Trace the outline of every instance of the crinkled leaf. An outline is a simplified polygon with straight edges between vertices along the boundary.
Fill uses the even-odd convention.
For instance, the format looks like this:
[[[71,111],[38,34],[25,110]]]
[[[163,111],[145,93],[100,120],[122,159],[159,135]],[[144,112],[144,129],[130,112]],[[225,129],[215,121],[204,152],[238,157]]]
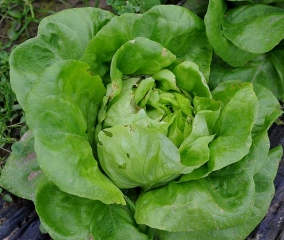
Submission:
[[[108,240],[117,239],[131,239],[148,240],[147,236],[139,231],[135,223],[129,206],[117,205],[106,205],[101,202],[75,196],[63,192],[57,187],[49,181],[45,181],[45,183],[40,185],[36,193],[36,210],[39,215],[41,222],[52,238],[60,240],[96,239],[104,239]]]
[[[34,148],[34,137],[31,131],[27,131],[24,135],[19,142],[15,143],[12,147],[12,152],[8,159],[4,169],[1,173],[0,183],[1,187],[2,187],[14,194],[25,199],[34,200],[35,195],[35,191],[37,186],[43,178],[41,169],[39,167],[37,161],[37,157]]]
[[[104,112],[104,118],[100,117],[99,120],[101,123],[103,120],[103,127],[110,127],[118,125],[125,125],[134,124],[145,127],[154,128],[162,133],[166,134],[170,123],[160,122],[150,118],[144,109],[138,106],[135,102],[135,93],[133,87],[138,85],[139,78],[133,78],[122,81],[122,88],[120,93],[108,102],[106,107],[101,107],[101,113]],[[141,95],[144,95],[145,91],[144,87],[142,86],[141,92],[136,95],[137,99],[141,100]],[[151,84],[152,80],[150,80],[150,88]]]
[[[150,189],[154,186],[162,185],[177,177],[185,167],[180,163],[180,158],[178,150],[172,142],[167,137],[156,130],[139,127],[135,125],[130,125],[124,126],[118,125],[111,128],[107,128],[99,133],[99,137],[98,152],[101,165],[104,170],[117,186],[121,188],[133,188],[139,186],[146,190]]]
[[[82,9],[69,9],[47,17],[42,20],[40,24],[37,37],[33,38],[18,46],[12,53],[10,58],[11,78],[11,84],[13,89],[17,95],[17,98],[24,110],[26,106],[26,98],[35,83],[38,79],[40,74],[48,67],[54,63],[62,60],[69,59],[77,60],[82,57],[86,47],[90,41],[104,25],[108,23],[113,16],[110,12],[95,8],[86,8]]]
[[[100,172],[98,165],[93,156],[92,148],[94,135],[94,125],[96,120],[98,104],[102,101],[105,90],[100,77],[91,75],[88,71],[89,67],[87,64],[72,60],[60,62],[50,67],[43,72],[39,81],[32,90],[28,97],[26,110],[27,122],[35,135],[35,148],[37,155],[39,164],[44,173],[62,190],[68,193],[83,197],[101,201],[107,203],[124,203],[123,194],[105,175]]]
[[[284,37],[284,32],[283,28],[284,22],[284,9],[272,6],[261,4],[250,4],[234,8],[226,13],[222,26],[224,36],[234,44],[243,50],[248,51],[254,53],[264,53],[269,51],[273,49]]]
[[[172,182],[166,186],[156,190],[149,191],[137,198],[135,218],[138,224],[145,224],[151,227],[172,232],[185,231],[203,231],[218,230],[230,227],[241,223],[250,216],[250,209],[254,202],[254,184],[252,174],[254,165],[252,164],[250,156],[241,161],[220,170],[205,178],[199,180],[182,183],[178,183]]]
[[[259,171],[256,172],[253,178],[255,183],[255,199],[253,207],[250,210],[250,217],[246,221],[231,228],[216,230],[218,231],[206,231],[178,232],[174,233],[162,231],[160,231],[159,236],[162,240],[173,240],[177,239],[182,240],[205,240],[209,239],[220,240],[229,240],[233,238],[237,240],[241,240],[245,239],[258,223],[262,220],[266,213],[269,207],[270,203],[275,191],[273,181],[275,177],[278,167],[278,163],[281,158],[283,151],[281,146],[280,146],[270,151],[268,155],[260,156],[264,159],[268,159]],[[258,145],[258,149],[262,147],[261,145]],[[254,159],[259,159],[257,155]]]

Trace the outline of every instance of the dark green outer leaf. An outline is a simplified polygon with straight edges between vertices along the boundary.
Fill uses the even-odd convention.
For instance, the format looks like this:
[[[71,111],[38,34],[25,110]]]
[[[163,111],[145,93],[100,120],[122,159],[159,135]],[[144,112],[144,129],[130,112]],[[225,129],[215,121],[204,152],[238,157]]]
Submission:
[[[206,35],[203,21],[193,13],[184,8],[176,6],[164,6],[160,5],[153,8],[143,15],[133,14],[125,14],[119,17],[113,18],[90,42],[82,59],[80,60],[87,62],[92,68],[94,72],[103,75],[108,71],[111,59],[115,53],[124,43],[137,37],[144,37],[157,42],[177,56],[177,59],[183,61],[187,60],[195,62],[200,68],[204,75],[208,79],[212,53],[212,49],[208,42]]]
[[[38,36],[25,42],[17,47],[12,53],[10,59],[10,66],[11,84],[13,89],[17,95],[17,98],[22,107],[25,109],[26,105],[26,98],[35,83],[38,79],[40,74],[48,67],[54,63],[62,60],[69,59],[77,60],[81,58],[88,43],[97,33],[114,15],[110,12],[95,8],[84,8],[80,9],[69,9],[44,18],[39,25]]]
[[[233,68],[223,63],[221,60],[217,59],[212,64],[209,84],[211,88],[214,88],[221,82],[232,80],[237,80],[255,83],[259,84],[266,87],[271,90],[274,94],[279,100],[284,101],[284,68],[283,64],[284,54],[284,49],[278,49],[262,55],[249,62],[245,66],[238,68]]]
[[[43,178],[42,171],[38,166],[36,154],[34,150],[34,137],[31,131],[27,131],[24,135],[19,142],[15,143],[12,147],[12,153],[9,157],[1,174],[0,183],[1,187],[20,197],[30,200],[34,200],[35,196],[35,191],[38,184]]]
[[[206,32],[209,40],[216,54],[222,58],[226,62],[231,65],[236,67],[241,66],[245,64],[249,61],[257,56],[257,54],[251,53],[243,50],[239,48],[227,39],[223,35],[222,27],[224,15],[226,11],[226,5],[224,0],[210,0],[207,12],[204,19],[205,24],[206,28]]]
[[[243,50],[248,51],[254,53],[262,53],[267,52],[273,49],[284,37],[284,9],[276,7],[260,4],[252,4],[234,8],[227,12],[222,25],[223,32],[224,36],[234,44]]]
[[[189,9],[199,16],[203,18],[206,13],[209,1],[207,0],[187,0],[182,6]]]
[[[121,240],[128,239],[147,240],[148,238],[145,234],[141,233],[136,226],[131,211],[128,206],[116,205],[106,205],[100,202],[71,195],[61,191],[55,185],[48,181],[43,182],[37,190],[35,203],[37,212],[44,227],[49,233],[53,239],[60,240],[96,239],[97,240]]]
[[[100,77],[91,75],[88,71],[89,67],[87,64],[72,60],[59,62],[48,68],[43,73],[39,81],[34,87],[28,97],[26,110],[27,122],[35,136],[35,147],[40,167],[50,180],[54,183],[62,190],[71,194],[108,203],[125,203],[122,192],[103,174],[100,171],[97,163],[93,156],[92,147],[94,132],[93,126],[95,125],[98,105],[102,100],[105,90]]]

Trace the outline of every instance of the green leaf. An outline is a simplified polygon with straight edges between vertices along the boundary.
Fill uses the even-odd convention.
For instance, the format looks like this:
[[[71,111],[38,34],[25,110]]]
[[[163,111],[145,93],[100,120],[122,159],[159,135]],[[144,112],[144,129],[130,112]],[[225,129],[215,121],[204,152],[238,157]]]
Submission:
[[[104,118],[99,120],[101,121],[105,120],[104,121],[104,126],[107,127],[111,126],[129,124],[133,122],[136,116],[136,114],[140,109],[135,103],[133,86],[138,84],[139,79],[137,78],[132,78],[126,80],[122,82],[122,88],[120,94],[119,94],[109,101],[105,107],[100,111],[105,110],[106,112]]]
[[[68,193],[83,197],[101,201],[107,203],[124,203],[123,195],[121,191],[104,175],[100,171],[97,163],[93,156],[92,148],[94,143],[94,125],[96,120],[98,105],[102,100],[105,90],[99,76],[93,76],[88,72],[89,68],[88,64],[72,60],[67,61],[62,61],[46,69],[41,76],[40,80],[34,87],[28,97],[26,112],[27,122],[35,136],[35,148],[40,167],[50,180],[54,183],[62,190]]]
[[[49,181],[45,181],[45,183],[40,185],[36,193],[36,200],[35,202],[36,210],[39,215],[42,225],[46,229],[53,239],[64,240],[91,239],[107,239],[105,240],[118,239],[133,238],[141,240],[148,240],[147,236],[139,231],[135,223],[129,207],[120,205],[106,205],[101,202],[75,196],[63,192],[57,187]]]
[[[124,14],[121,16],[113,18],[90,42],[81,60],[86,62],[92,67],[93,71],[102,76],[108,71],[112,57],[119,48],[125,43],[138,37],[143,37],[161,44],[165,48],[175,55],[177,59],[183,61],[187,60],[192,61],[199,65],[201,71],[208,80],[209,68],[211,62],[212,50],[209,44],[205,33],[205,29],[203,21],[193,13],[184,8],[176,6],[165,6],[161,5],[154,7],[142,15],[134,14]]]
[[[148,77],[150,78],[143,79],[139,84],[134,93],[134,96],[136,104],[137,104],[145,97],[148,92],[148,91],[152,90],[155,86],[155,81],[152,77]]]
[[[18,46],[12,53],[10,59],[11,73],[11,84],[14,91],[16,92],[18,101],[25,110],[26,107],[26,98],[35,83],[38,79],[40,74],[48,67],[54,63],[62,60],[69,59],[79,60],[82,56],[88,43],[107,22],[113,17],[113,13],[96,8],[82,8],[80,9],[69,9],[44,18],[40,23],[37,37],[33,38]]]
[[[269,51],[273,49],[284,37],[283,24],[284,26],[284,9],[272,6],[261,4],[253,4],[249,5],[246,5],[235,8],[227,12],[222,25],[223,32],[224,36],[234,44],[243,50],[248,51],[254,53],[264,53]]]
[[[176,78],[175,76],[170,70],[166,69],[162,69],[162,70],[158,72],[151,76],[157,81],[156,83],[158,88],[165,91],[174,90],[178,92],[180,92],[180,91],[176,84]]]
[[[145,190],[161,185],[165,184],[178,176],[184,168],[180,161],[180,158],[178,150],[172,142],[165,136],[156,130],[139,127],[135,125],[130,125],[122,126],[118,125],[114,127],[105,129],[105,131],[110,132],[111,136],[106,135],[103,131],[99,133],[99,137],[98,152],[101,165],[104,170],[117,186],[121,188],[132,188],[140,186]]]
[[[214,139],[210,145],[210,160],[208,163],[209,169],[216,170],[240,160],[248,153],[251,145],[251,131],[258,114],[258,100],[253,90],[252,84],[247,83],[239,84],[234,84],[228,85],[223,89],[222,83],[220,87],[222,90],[220,91],[216,88],[213,93],[213,98],[222,102],[225,105],[221,111],[220,116],[216,124],[216,139]],[[215,91],[219,94],[215,96]]]
[[[184,165],[188,166],[192,166],[191,172],[195,169],[199,167],[209,161],[210,157],[210,150],[208,145],[214,139],[215,135],[215,126],[218,119],[220,112],[220,108],[215,111],[204,110],[197,113],[193,121],[191,134],[187,137],[181,145],[179,150],[181,157],[181,161]],[[182,182],[186,181],[191,180],[191,175],[183,175],[179,181]],[[190,173],[188,172],[182,172],[185,173]]]
[[[205,16],[207,9],[209,1],[207,0],[187,0],[181,5],[186,8],[187,8],[192,11],[199,16],[203,18]]]
[[[37,161],[37,157],[34,148],[34,137],[31,131],[28,131],[21,139],[19,142],[15,143],[12,147],[12,153],[9,157],[2,172],[1,171],[0,185],[7,190],[17,196],[30,200],[34,200],[35,196],[35,191],[37,186],[43,178],[42,171],[39,167]]]
[[[111,64],[110,74],[112,82],[112,86],[113,90],[110,94],[110,98],[112,98],[117,95],[118,95],[121,89],[122,85],[121,80],[122,82],[123,75],[141,75],[139,74],[148,75],[153,74],[168,66],[175,61],[176,58],[173,54],[158,43],[142,37],[138,37],[133,40],[128,41],[120,47],[114,55]]]
[[[181,88],[185,90],[189,93],[193,94],[193,96],[197,96],[210,98],[211,94],[205,78],[199,68],[197,64],[193,62],[185,61],[174,68],[173,72],[176,77],[177,85]]]
[[[202,231],[180,232],[173,233],[173,232],[160,231],[159,236],[161,240],[173,240],[177,239],[182,240],[205,240],[209,239],[220,240],[229,240],[233,238],[237,240],[242,240],[246,238],[253,230],[258,223],[262,220],[268,210],[269,206],[274,194],[274,186],[273,181],[275,177],[278,167],[279,160],[280,160],[283,153],[282,147],[280,146],[273,149],[268,153],[269,154],[256,156],[255,158],[258,162],[260,156],[262,158],[261,162],[266,159],[268,160],[255,174],[253,178],[255,185],[255,199],[253,207],[250,210],[250,216],[247,220],[230,228],[216,230],[214,231]],[[255,141],[257,145],[255,150],[263,148]],[[269,140],[267,139],[268,144],[269,146]]]
[[[237,163],[222,169],[205,178],[199,180],[182,183],[178,183],[172,182],[166,186],[158,189],[149,191],[139,197],[136,203],[136,209],[135,218],[138,224],[145,224],[151,227],[172,232],[189,231],[206,231],[219,230],[230,227],[241,223],[250,216],[250,210],[254,202],[254,184],[252,174],[254,165],[251,162],[251,156]]]
[[[204,20],[206,27],[206,31],[209,41],[213,48],[216,54],[222,58],[226,62],[231,65],[236,67],[241,66],[245,64],[249,61],[257,56],[257,54],[246,51],[241,49],[235,45],[226,38],[225,38],[223,33],[222,26],[227,7],[224,0],[209,0],[208,10],[205,16]]]
[[[259,102],[259,106],[258,115],[257,119],[252,130],[252,134],[255,135],[263,131],[267,132],[269,128],[277,118],[281,116],[283,112],[284,111],[280,110],[281,107],[277,99],[272,93],[270,90],[258,84],[254,83],[253,85],[254,91],[255,92]]]
[[[261,55],[248,63],[242,67],[238,68],[232,68],[226,65],[219,60],[213,61],[210,78],[209,84],[211,88],[215,87],[221,82],[232,80],[237,80],[255,83],[259,84],[266,87],[271,90],[278,99],[282,101],[284,100],[284,67],[282,63],[282,59],[284,59],[284,49],[276,49],[268,53]]]
[[[131,75],[136,74],[136,75],[143,74],[147,75],[155,73],[168,66],[176,60],[175,56],[172,53],[157,42],[153,41],[143,37],[138,37],[134,39],[127,42],[120,47],[117,51],[113,57],[112,64],[111,68],[118,68],[123,74],[127,75]],[[112,78],[112,71],[111,76]]]

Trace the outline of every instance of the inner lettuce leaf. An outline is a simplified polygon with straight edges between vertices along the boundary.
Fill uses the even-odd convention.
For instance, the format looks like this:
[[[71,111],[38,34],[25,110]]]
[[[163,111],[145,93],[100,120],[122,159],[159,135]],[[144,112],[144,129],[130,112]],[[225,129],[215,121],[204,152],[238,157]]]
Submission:
[[[102,131],[99,134],[98,153],[101,165],[104,170],[107,174],[119,188],[132,188],[140,186],[146,191],[151,188],[163,185],[179,176],[185,167],[181,164],[178,150],[171,140],[164,135],[153,129],[149,129],[133,125],[116,126]]]
[[[39,165],[44,172],[59,188],[68,193],[83,197],[101,201],[105,203],[125,203],[122,192],[101,172],[96,161],[93,156],[92,146],[93,142],[94,126],[96,119],[98,105],[101,101],[105,93],[105,89],[99,76],[92,76],[88,71],[89,67],[87,64],[73,60],[65,60],[57,63],[46,69],[28,96],[26,114],[27,122],[35,136],[35,148]]]
[[[279,159],[282,153],[281,148],[269,150],[268,128],[282,113],[278,101],[268,89],[249,80],[242,75],[223,80],[218,74],[231,74],[212,70],[214,90],[209,89],[208,83],[212,53],[210,42],[218,54],[225,60],[230,60],[236,66],[240,66],[259,55],[241,49],[224,37],[222,28],[226,6],[222,0],[210,0],[205,22],[189,10],[176,6],[157,6],[142,14],[125,14],[115,17],[106,11],[88,8],[67,10],[44,19],[41,23],[38,36],[17,47],[11,57],[11,81],[20,103],[25,111],[27,123],[30,129],[29,137],[16,144],[0,179],[0,185],[20,196],[33,200],[44,228],[56,239],[207,239],[211,235],[216,239],[244,238],[257,224],[266,212],[273,193],[273,183]],[[278,74],[281,70],[279,60],[282,53],[268,60],[273,63]],[[26,194],[21,191],[21,186],[28,189]],[[229,55],[235,52],[234,59]],[[13,180],[16,171],[18,178]]]

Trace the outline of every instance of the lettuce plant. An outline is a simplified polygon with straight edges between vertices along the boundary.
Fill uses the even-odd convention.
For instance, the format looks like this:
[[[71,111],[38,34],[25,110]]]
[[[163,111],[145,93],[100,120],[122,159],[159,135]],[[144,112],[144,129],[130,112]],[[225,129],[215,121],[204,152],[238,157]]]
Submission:
[[[181,7],[160,5],[143,14],[127,14],[116,16],[99,9],[87,8],[66,10],[43,19],[39,27],[38,36],[18,46],[13,52],[10,60],[12,85],[19,101],[25,111],[30,130],[21,141],[13,146],[13,152],[2,173],[0,181],[2,186],[17,195],[33,201],[43,226],[54,239],[243,239],[252,231],[265,215],[274,192],[273,181],[282,152],[280,147],[269,150],[268,128],[282,112],[275,96],[266,87],[238,80],[221,82],[213,91],[208,86],[212,53],[212,48],[208,41],[203,20],[190,11]]]

